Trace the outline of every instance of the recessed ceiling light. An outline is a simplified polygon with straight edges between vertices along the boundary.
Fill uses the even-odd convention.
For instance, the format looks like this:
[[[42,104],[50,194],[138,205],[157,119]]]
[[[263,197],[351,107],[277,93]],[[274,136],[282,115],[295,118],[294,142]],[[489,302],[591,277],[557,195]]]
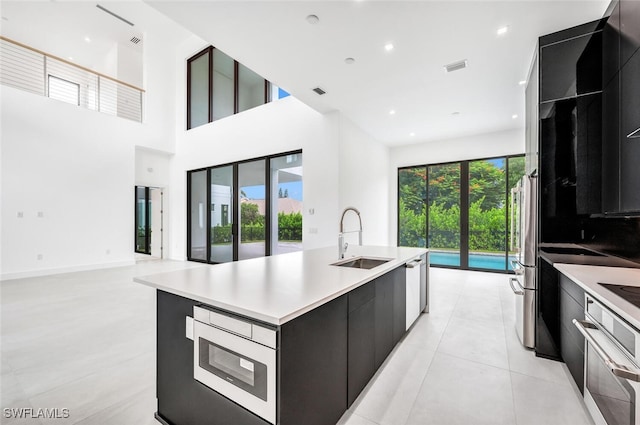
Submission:
[[[389,112],[390,115],[395,115],[396,113],[397,112],[393,109],[392,108]]]
[[[86,36],[85,35],[84,40],[85,42],[90,43],[91,41],[90,37]]]
[[[500,27],[497,31],[497,35],[502,35],[506,34],[509,30],[509,26],[502,26],[504,27]]]
[[[348,65],[355,63],[355,59],[351,57],[349,57],[344,60],[346,64],[350,64]]]
[[[513,114],[512,117],[512,119],[517,119],[518,117],[518,115],[517,114]]]
[[[319,22],[319,18],[317,15],[311,14],[306,17],[306,21],[310,24],[316,24]]]
[[[517,84],[521,85],[525,85],[527,82],[526,80],[522,80]]]
[[[394,45],[391,43],[386,43],[384,47],[386,51],[392,51],[394,49]]]
[[[415,132],[411,132],[410,135],[412,137],[416,136],[415,135]]]

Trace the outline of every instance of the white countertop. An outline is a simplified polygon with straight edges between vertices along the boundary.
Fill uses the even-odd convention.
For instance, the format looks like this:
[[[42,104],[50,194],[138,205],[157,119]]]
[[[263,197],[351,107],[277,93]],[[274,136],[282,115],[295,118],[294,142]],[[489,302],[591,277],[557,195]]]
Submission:
[[[370,246],[350,246],[345,258],[362,255],[393,260],[369,270],[334,266],[330,264],[338,261],[337,246],[214,265],[205,265],[188,269],[134,278],[135,282],[144,284],[164,291],[275,325],[283,324],[383,274],[428,251],[421,248]]]
[[[640,309],[599,284],[599,282],[633,286],[640,286],[640,269],[634,268],[612,267],[608,267],[589,265],[566,264],[554,263],[554,267],[608,307],[637,328],[640,329]]]

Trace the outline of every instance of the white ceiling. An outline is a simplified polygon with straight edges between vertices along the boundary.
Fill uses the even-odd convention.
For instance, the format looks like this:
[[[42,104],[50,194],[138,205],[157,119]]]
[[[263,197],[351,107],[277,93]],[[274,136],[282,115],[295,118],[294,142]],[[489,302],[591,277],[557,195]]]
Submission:
[[[538,36],[600,18],[608,5],[609,0],[537,1],[379,1],[373,0],[291,1],[177,1],[149,0],[145,4],[137,0],[113,1],[1,1],[2,34],[64,58],[71,56],[77,63],[101,71],[101,58],[109,54],[114,45],[144,31],[158,15],[148,4],[320,112],[339,111],[375,138],[390,146],[438,140],[524,127],[524,87],[517,83],[526,78]],[[463,59],[468,60],[469,68],[449,74],[444,73],[443,65]],[[136,24],[133,28],[95,8],[97,2]],[[320,22],[312,26],[305,19],[308,14],[318,15]],[[328,92],[320,97],[310,90],[319,86]],[[509,25],[508,34],[497,36],[497,28]],[[383,47],[390,42],[396,47],[389,53]],[[349,56],[356,62],[348,66],[343,60]],[[175,31],[176,37],[185,37],[186,31]],[[84,39],[85,35],[91,38],[90,49]]]

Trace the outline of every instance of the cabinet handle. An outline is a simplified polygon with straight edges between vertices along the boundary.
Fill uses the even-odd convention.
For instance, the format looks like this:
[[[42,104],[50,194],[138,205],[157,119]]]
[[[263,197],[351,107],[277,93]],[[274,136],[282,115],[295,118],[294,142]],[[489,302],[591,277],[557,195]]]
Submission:
[[[634,138],[640,138],[640,128],[637,129],[626,136],[631,139]]]
[[[579,321],[576,319],[571,320],[578,330],[585,338],[588,344],[590,344],[601,359],[614,375],[631,381],[640,382],[640,372],[636,369],[631,369],[616,363],[597,342],[587,330],[587,328],[592,329],[599,329],[594,324],[588,321]]]

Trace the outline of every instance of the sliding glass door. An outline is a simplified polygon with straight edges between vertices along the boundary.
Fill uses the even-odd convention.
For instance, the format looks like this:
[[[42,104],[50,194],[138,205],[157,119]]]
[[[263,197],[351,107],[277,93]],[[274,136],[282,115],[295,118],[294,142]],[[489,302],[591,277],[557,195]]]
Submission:
[[[469,164],[469,187],[468,191],[469,203],[469,244],[468,263],[470,268],[502,270],[506,270],[507,260],[505,252],[507,227],[506,222],[507,215],[506,200],[506,158],[472,161]]]
[[[209,261],[213,263],[219,263],[232,261],[234,256],[233,248],[234,222],[234,172],[233,166],[225,166],[223,167],[217,167],[209,170],[210,180],[210,233],[211,241]]]
[[[135,191],[136,202],[135,205],[135,230],[136,234],[135,245],[135,252],[143,254],[151,254],[151,227],[150,220],[151,216],[150,211],[150,204],[149,187],[136,186]]]
[[[430,256],[430,263],[448,266],[461,266],[461,200],[460,196],[461,174],[461,163],[455,163],[449,164],[433,165],[428,167],[428,245],[431,251]]]
[[[428,247],[430,251],[430,261],[432,265],[468,269],[506,271],[510,269],[508,240],[511,223],[510,216],[510,189],[524,173],[524,156],[514,156],[400,168],[398,172],[398,246]]]
[[[267,196],[266,177],[266,159],[247,162],[238,164],[238,193],[240,209],[239,221],[238,256],[239,260],[266,256],[266,200]]]
[[[187,256],[189,260],[213,263],[221,263],[301,250],[302,246],[302,153],[298,151],[290,154],[266,157],[213,167],[188,172],[188,251]]]

